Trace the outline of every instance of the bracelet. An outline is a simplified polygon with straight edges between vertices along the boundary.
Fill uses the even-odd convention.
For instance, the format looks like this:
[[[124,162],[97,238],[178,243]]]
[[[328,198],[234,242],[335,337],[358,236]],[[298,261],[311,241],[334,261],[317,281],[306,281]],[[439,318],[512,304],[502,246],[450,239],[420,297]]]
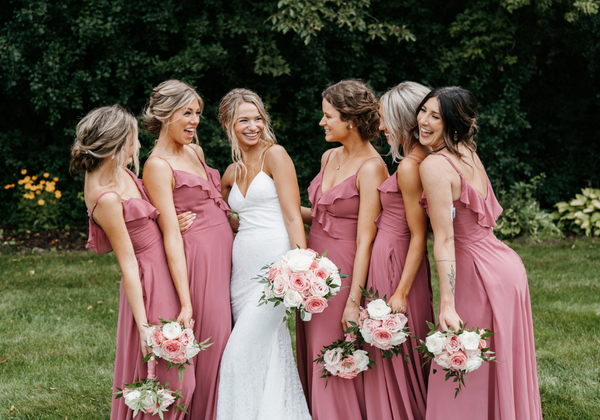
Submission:
[[[360,308],[360,306],[352,296],[353,295],[349,294],[349,298]]]

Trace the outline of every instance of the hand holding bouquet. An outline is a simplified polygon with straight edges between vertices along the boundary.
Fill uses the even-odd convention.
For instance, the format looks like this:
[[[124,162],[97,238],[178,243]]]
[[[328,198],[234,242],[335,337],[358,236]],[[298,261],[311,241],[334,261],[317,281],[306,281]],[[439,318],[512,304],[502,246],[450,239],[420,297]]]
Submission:
[[[369,357],[368,351],[360,350],[354,343],[354,339],[348,334],[344,340],[340,339],[322,349],[318,358],[313,361],[320,364],[322,374],[321,378],[328,378],[332,376],[336,376],[345,379],[352,379],[361,372],[371,368],[376,362]]]
[[[148,413],[154,415],[158,414],[161,419],[164,419],[163,414],[177,399],[183,399],[180,389],[173,391],[168,388],[168,381],[164,386],[155,380],[155,360],[152,356],[148,363],[148,379],[139,379],[130,384],[125,384],[124,389],[116,388],[120,391],[116,394],[116,398],[124,398],[127,406],[133,410],[133,417],[136,417],[139,412]],[[175,405],[175,412],[181,411],[187,414],[184,403]]]
[[[372,287],[369,291],[361,288],[366,300],[370,300],[365,309],[361,308],[358,324],[351,322],[352,327],[345,332],[354,334],[361,339],[362,344],[367,343],[382,350],[382,357],[385,358],[399,355],[402,351],[402,345],[409,337],[408,327],[406,326],[408,319],[406,315],[401,313],[393,313],[391,308],[386,302],[385,295],[383,299],[379,298],[378,292],[373,293]],[[405,355],[405,359],[408,363],[408,355]]]
[[[314,250],[298,248],[290,251],[276,263],[263,267],[262,270],[266,270],[266,275],[258,275],[259,282],[266,284],[258,305],[274,302],[276,307],[282,303],[286,306],[288,315],[291,315],[293,311],[300,311],[302,320],[309,321],[312,313],[322,313],[328,305],[328,301],[341,290],[341,279],[348,276],[342,273],[324,254],[319,256]]]
[[[455,394],[455,398],[465,384],[464,380],[468,373],[477,369],[485,362],[495,361],[495,357],[489,348],[487,339],[494,334],[488,329],[472,328],[468,331],[465,324],[460,323],[460,329],[456,331],[451,327],[445,331],[438,331],[439,327],[427,321],[430,331],[425,341],[421,340],[421,346],[416,348],[428,360],[433,359],[446,373],[445,381],[452,377],[454,382],[458,382]],[[433,373],[437,373],[434,368]]]
[[[195,338],[193,331],[185,328],[175,320],[168,321],[160,318],[161,325],[149,325],[147,340],[148,346],[152,348],[153,353],[149,354],[144,358],[143,362],[147,362],[153,354],[157,357],[167,360],[167,370],[174,366],[178,367],[180,380],[182,380],[184,370],[186,365],[192,365],[188,360],[197,355],[200,351],[205,350],[214,343],[207,343],[209,338],[200,343]]]

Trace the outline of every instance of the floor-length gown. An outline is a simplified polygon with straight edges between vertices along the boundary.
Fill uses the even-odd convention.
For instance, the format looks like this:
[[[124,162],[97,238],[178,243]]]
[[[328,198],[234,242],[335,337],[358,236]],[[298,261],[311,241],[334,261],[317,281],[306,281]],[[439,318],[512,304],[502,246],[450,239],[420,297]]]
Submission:
[[[327,256],[341,271],[349,276],[343,279],[342,286],[346,286],[330,301],[327,309],[322,313],[312,315],[312,319],[306,323],[297,316],[297,352],[298,368],[313,419],[318,420],[350,420],[366,418],[362,374],[353,379],[344,379],[337,377],[330,377],[327,382],[322,378],[317,365],[313,363],[322,348],[343,337],[341,321],[350,291],[356,248],[357,227],[360,199],[356,183],[356,178],[360,169],[353,175],[323,193],[322,188],[322,177],[326,164],[313,180],[308,189],[309,198],[311,202],[313,219],[307,246],[320,254],[327,251]]]
[[[425,418],[429,364],[425,364],[422,356],[414,348],[421,344],[417,340],[410,338],[403,344],[403,354],[409,355],[410,365],[403,360],[403,355],[383,359],[381,350],[366,344],[363,349],[371,352],[371,356],[377,363],[376,368],[364,371],[365,396],[367,417],[380,420],[421,420]],[[378,231],[373,245],[367,287],[378,291],[380,296],[387,295],[388,300],[397,289],[405,265],[411,237],[407,221],[403,196],[398,187],[396,172],[379,186],[382,211],[376,222]],[[433,322],[434,316],[432,298],[431,279],[427,255],[425,255],[413,282],[407,300],[408,326],[411,334],[421,339],[425,339],[429,330],[426,321]]]
[[[135,198],[122,200],[124,220],[138,261],[139,271],[143,294],[144,305],[148,322],[160,325],[159,317],[166,319],[177,318],[181,309],[178,295],[172,281],[163,245],[163,238],[156,221],[159,213],[150,203],[139,179],[132,173],[128,171],[137,184],[143,199]],[[113,393],[118,392],[117,387],[123,388],[123,383],[132,383],[137,378],[147,378],[147,364],[143,364],[139,331],[126,297],[122,280],[121,282],[117,332],[117,343],[113,387]],[[166,360],[157,359],[156,370],[156,380],[163,384],[169,381],[169,388],[173,390],[181,388],[185,401],[180,400],[175,403],[189,403],[195,387],[195,375],[193,371],[183,373],[183,382],[180,382],[176,367],[166,371]],[[99,196],[89,215],[89,230],[90,234],[87,247],[95,253],[105,253],[112,250],[110,243],[101,228],[93,220],[92,216],[99,199],[106,193],[117,193],[113,191],[107,191]],[[111,420],[130,420],[134,412],[126,406],[123,398],[112,397]],[[164,415],[165,420],[181,420],[184,416],[183,412],[174,413],[174,409],[170,408]],[[150,414],[139,413],[135,420],[155,418]]]
[[[449,158],[442,154],[461,177],[462,186],[461,197],[453,203],[455,208],[454,233],[456,264],[455,308],[458,314],[469,327],[490,328],[495,335],[491,339],[491,350],[495,352],[498,363],[484,363],[478,370],[471,372],[461,392],[454,398],[456,384],[450,380],[444,381],[445,373],[440,369],[434,374],[430,374],[427,405],[427,419],[464,420],[478,420],[483,418],[491,420],[537,420],[542,418],[535,354],[535,349],[528,281],[524,265],[516,253],[494,236],[493,228],[502,210],[487,179],[487,197],[483,197],[467,181]],[[423,207],[428,209],[425,194],[421,201]]]
[[[216,418],[220,361],[231,331],[231,317],[229,284],[231,271],[231,256],[233,240],[233,234],[228,219],[230,209],[221,196],[220,177],[218,171],[209,167],[197,156],[207,173],[208,180],[188,172],[172,168],[175,184],[173,198],[176,211],[179,215],[188,210],[197,215],[191,227],[182,233],[194,319],[196,321],[193,329],[197,340],[202,341],[209,338],[213,345],[198,354],[194,361],[197,383],[187,419],[200,420],[212,420]]]
[[[277,261],[290,250],[289,239],[280,206],[274,180],[261,170],[249,186],[245,198],[240,192],[237,183],[233,184],[228,200],[232,210],[238,213],[240,220],[239,229],[234,241],[232,259],[231,298],[234,327],[222,359],[217,418],[221,420],[243,419],[248,420],[310,420],[310,415],[295,364],[290,337],[285,320],[285,308],[283,304],[276,307],[271,303],[257,306],[265,286],[256,279],[263,266]]]

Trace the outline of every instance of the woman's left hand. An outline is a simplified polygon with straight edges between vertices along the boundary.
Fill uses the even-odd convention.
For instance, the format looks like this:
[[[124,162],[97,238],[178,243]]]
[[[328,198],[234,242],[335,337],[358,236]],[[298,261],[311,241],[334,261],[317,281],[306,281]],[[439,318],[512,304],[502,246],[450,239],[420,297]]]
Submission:
[[[359,306],[354,303],[349,297],[346,306],[344,310],[343,315],[341,322],[344,333],[353,326],[348,322],[351,321],[358,325],[359,318],[360,314],[360,310]]]
[[[184,327],[184,328],[188,328],[193,329],[194,324],[194,320],[192,319],[193,311],[191,306],[187,307],[183,307],[177,319],[177,322],[182,323],[183,323]]]
[[[407,308],[407,297],[394,293],[396,294],[393,294],[388,303],[388,304],[392,310],[393,313],[401,313],[406,314]]]

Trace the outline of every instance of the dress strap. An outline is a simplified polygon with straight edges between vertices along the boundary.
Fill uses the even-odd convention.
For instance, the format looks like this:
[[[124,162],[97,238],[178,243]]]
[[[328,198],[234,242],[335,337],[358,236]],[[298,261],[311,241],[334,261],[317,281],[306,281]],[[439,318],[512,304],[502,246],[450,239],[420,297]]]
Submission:
[[[327,157],[325,166],[327,166],[328,163],[331,156],[331,155],[335,149],[331,149]]]
[[[437,153],[435,154],[440,155],[444,157],[455,170],[458,174],[462,176],[461,172],[459,170],[451,160],[445,155],[441,153]]]
[[[416,163],[420,165],[421,163],[421,161],[420,161],[415,158],[411,156],[406,156],[405,158],[411,159],[415,161]]]
[[[361,164],[356,172],[357,175],[358,173],[364,164],[368,161],[372,159],[377,159],[381,160],[382,163],[387,167],[387,166],[383,160],[379,156],[375,156],[367,159]]]
[[[270,146],[265,152],[262,160],[261,168],[261,172],[263,171],[264,165],[264,161],[265,163],[267,153],[271,150],[272,146]]]
[[[199,160],[203,165],[204,167],[204,162],[200,157],[200,156],[197,151],[194,147],[190,145],[185,145],[188,147],[192,149],[198,158]]]
[[[110,190],[108,191],[106,191],[100,194],[96,200],[92,209],[90,213],[90,216],[93,220],[93,214],[98,203],[100,199],[101,198],[105,195],[111,193],[117,194],[120,198],[120,196],[117,192]]]
[[[160,159],[166,162],[173,172],[174,174],[174,170],[170,163],[164,158],[160,156],[151,156],[147,159],[149,160],[151,158],[155,157]]]

